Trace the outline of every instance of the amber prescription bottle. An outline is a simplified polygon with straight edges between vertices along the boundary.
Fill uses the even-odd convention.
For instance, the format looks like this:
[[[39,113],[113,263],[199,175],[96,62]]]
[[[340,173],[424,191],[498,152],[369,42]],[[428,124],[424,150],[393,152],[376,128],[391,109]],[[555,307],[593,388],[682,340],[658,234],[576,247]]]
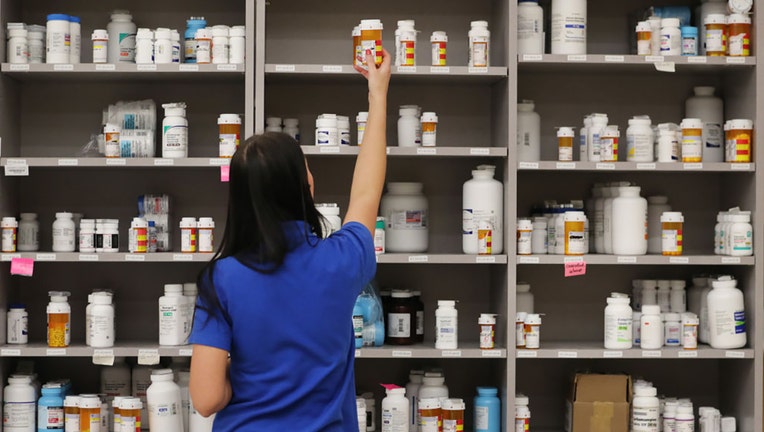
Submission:
[[[100,398],[96,395],[81,395],[79,407],[80,407],[80,432],[90,432],[95,430],[100,431],[101,420],[100,416],[101,408],[101,403]]]
[[[479,327],[480,349],[487,350],[495,349],[495,338],[496,318],[496,314],[481,314],[478,321]]]
[[[424,112],[421,117],[422,137],[422,147],[435,147],[437,140],[437,135],[438,117],[436,113],[432,112]]]
[[[231,158],[240,145],[241,129],[242,120],[238,114],[221,114],[218,119],[219,131],[219,154],[221,158]]]
[[[751,163],[752,157],[753,121],[745,119],[737,119],[728,121],[725,125],[727,162],[735,163]]]
[[[442,402],[443,432],[464,432],[464,420],[465,404],[462,399],[447,399]]]
[[[432,66],[447,66],[447,46],[448,38],[446,32],[440,31],[436,31],[431,35],[432,53]]]
[[[722,14],[711,14],[706,17],[704,24],[706,32],[706,52],[708,56],[725,56],[727,51],[727,17]]]
[[[729,34],[728,39],[728,56],[751,56],[751,29],[752,21],[750,17],[742,14],[733,14],[728,17],[728,30]]]
[[[418,403],[418,410],[419,426],[418,431],[423,432],[440,432],[442,427],[442,412],[440,399],[436,398],[428,398],[424,399],[420,399]]]
[[[558,161],[573,161],[573,142],[575,134],[574,129],[570,127],[560,127],[557,132],[558,142]]]
[[[143,405],[140,398],[127,398],[122,401],[120,412],[121,414],[121,431],[124,432],[128,431],[141,432],[141,412]]]
[[[652,39],[652,27],[649,21],[643,21],[638,23],[636,29],[638,44],[638,55],[647,56],[652,55],[652,47],[651,43]]]
[[[682,255],[683,250],[683,225],[684,219],[681,212],[664,212],[661,217],[662,233],[662,255],[667,256],[678,256]]]
[[[353,64],[359,64],[358,60],[358,56],[363,57],[363,52],[361,48],[361,33],[360,26],[355,26],[352,32],[353,44]]]
[[[682,147],[681,145],[682,162],[689,163],[693,163],[702,162],[703,140],[702,134],[703,132],[703,122],[701,119],[693,118],[688,118],[683,120],[681,124],[682,134]]]
[[[361,45],[363,56],[368,49],[375,58],[375,63],[378,67],[383,62],[382,47],[382,41],[383,25],[380,19],[367,19],[361,21],[360,25],[361,35]]]
[[[65,430],[80,430],[80,407],[79,409],[80,397],[78,396],[66,396],[64,400],[64,408]]]

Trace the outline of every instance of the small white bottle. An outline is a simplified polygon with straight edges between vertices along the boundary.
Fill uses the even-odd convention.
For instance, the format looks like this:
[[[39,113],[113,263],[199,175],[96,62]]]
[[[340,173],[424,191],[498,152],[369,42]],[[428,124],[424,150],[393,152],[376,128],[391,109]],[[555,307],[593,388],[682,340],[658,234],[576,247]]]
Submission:
[[[753,256],[753,228],[751,224],[751,212],[741,212],[729,215],[730,221],[730,225],[727,234],[728,241],[725,250],[726,254],[732,256]]]
[[[682,39],[681,40],[680,20],[677,18],[664,18],[661,22],[660,45],[660,54],[664,56],[676,56],[681,55]]]
[[[95,241],[96,229],[96,221],[91,219],[81,219],[80,224],[79,237],[78,241],[80,253],[92,253],[96,252],[96,245]]]
[[[301,138],[299,126],[299,120],[294,118],[285,118],[283,121],[284,125],[283,132],[290,136],[294,139],[299,143]]]
[[[621,350],[632,348],[633,335],[632,326],[633,313],[632,309],[629,305],[630,301],[628,295],[619,293],[613,293],[607,300],[608,305],[605,309],[604,316],[604,344],[606,349]]]
[[[490,59],[491,55],[490,46],[490,34],[487,21],[471,21],[471,29],[468,34],[469,41],[468,66],[472,68],[486,68],[490,66]]]
[[[208,28],[201,28],[196,31],[195,37],[196,43],[196,64],[210,64],[212,61],[212,30]]]
[[[698,335],[699,321],[698,316],[692,313],[686,313],[682,315],[682,345],[684,350],[696,350],[698,346]]]
[[[229,64],[229,28],[226,26],[215,26],[212,30],[212,64]]]
[[[591,127],[587,127],[587,143],[588,161],[593,162],[601,162],[601,136],[607,127],[609,119],[606,114],[595,113],[591,115],[592,123]]]
[[[666,313],[670,312],[670,308],[671,282],[668,280],[657,280],[657,303],[660,307],[662,313]]]
[[[400,117],[398,121],[398,147],[418,147],[422,145],[421,134],[420,107],[413,105],[404,105],[399,108],[399,113]]]
[[[515,432],[524,432],[530,430],[530,424],[531,412],[529,408],[529,398],[522,394],[517,394],[515,398]]]
[[[23,304],[11,304],[7,316],[7,336],[6,343],[22,345],[28,343],[28,312]]]
[[[531,241],[532,254],[547,254],[548,250],[548,241],[547,222],[545,218],[535,218],[533,224],[533,229]]]
[[[246,44],[245,36],[246,34],[245,26],[232,26],[229,32],[229,62],[232,64],[244,64],[245,60]]]
[[[155,33],[154,58],[154,64],[169,64],[173,62],[173,57],[172,34],[171,30],[167,28],[158,28]]]
[[[664,333],[663,324],[660,313],[660,307],[656,305],[651,305],[643,304],[642,309],[640,341],[640,348],[648,350],[658,350],[662,348],[664,340]]]
[[[151,378],[151,384],[146,391],[146,395],[148,406],[148,418],[151,431],[183,431],[182,406],[180,387],[173,381],[174,377],[172,369],[160,369],[152,371]]]
[[[103,226],[104,226],[103,235],[103,253],[115,253],[119,252],[119,237],[118,220],[105,220]]]
[[[681,345],[682,330],[681,315],[677,313],[667,313],[663,315],[665,319],[664,326],[664,346],[677,347]]]
[[[177,64],[181,63],[181,41],[180,34],[177,30],[173,29],[171,32],[172,57],[172,63]]]
[[[188,122],[186,118],[186,103],[171,103],[162,105],[165,111],[165,117],[163,121],[162,144],[162,158],[188,158]]]
[[[632,162],[654,162],[654,132],[651,126],[651,119],[647,116],[636,116],[628,121],[629,127],[627,130],[627,161]]]
[[[405,397],[405,389],[401,388],[392,388],[386,390],[386,396],[382,401],[382,432],[396,432],[409,430],[410,413],[408,401]]]
[[[154,64],[154,32],[147,28],[139,28],[135,37],[135,64]]]
[[[338,122],[337,116],[333,114],[323,114],[316,119],[316,127],[315,144],[318,146],[340,146]]]
[[[75,252],[75,226],[72,213],[65,212],[56,213],[56,220],[53,224],[53,241],[52,248],[53,252]]]
[[[647,198],[648,202],[648,254],[660,254],[662,251],[662,226],[660,220],[662,213],[671,211],[671,207],[668,203],[668,198],[665,196],[652,196]]]
[[[525,100],[517,105],[518,112],[517,115],[517,135],[518,161],[525,162],[531,162],[540,161],[541,155],[541,119],[538,113],[534,112],[535,106],[533,101]]]
[[[25,64],[29,63],[29,47],[28,30],[21,28],[19,29],[13,29],[8,32],[9,39],[7,45],[7,51],[8,63],[15,64]]]
[[[362,145],[367,122],[368,120],[368,112],[359,112],[356,117],[357,127],[357,145],[360,146]]]
[[[212,217],[201,217],[197,223],[198,241],[198,251],[201,253],[210,253],[214,252],[214,233],[215,223]]]
[[[345,116],[337,116],[337,127],[338,133],[339,145],[347,146],[351,145],[350,130],[350,121],[349,117]]]
[[[517,226],[517,255],[532,255],[532,244],[533,224],[530,219],[518,219]]]
[[[282,123],[282,119],[279,117],[266,117],[266,125],[265,132],[273,132],[278,133],[283,132]],[[323,116],[319,116],[318,119],[324,118]]]
[[[339,231],[342,227],[342,220],[340,217],[340,207],[335,203],[322,203],[316,204],[316,208],[323,218],[322,223],[323,238],[326,238],[335,232]]]
[[[159,345],[166,346],[176,346],[183,345],[185,341],[185,328],[187,324],[184,321],[184,312],[187,300],[183,295],[183,285],[177,284],[166,284],[164,288],[165,295],[159,298]]]
[[[97,29],[93,31],[91,38],[93,47],[93,63],[99,64],[100,63],[108,63],[108,47],[109,35],[106,29]]]
[[[675,421],[676,425],[674,430],[677,432],[694,432],[695,420],[692,406],[680,405],[677,408]]]
[[[653,280],[643,280],[641,283],[641,295],[642,293],[641,302],[641,306],[648,305],[658,305],[657,294],[657,281]]]
[[[15,217],[4,217],[0,223],[0,228],[2,232],[2,246],[0,249],[3,253],[14,253],[17,251],[18,223]]]
[[[659,430],[659,426],[660,414],[659,416],[660,403],[657,396],[657,391],[654,387],[648,386],[637,386],[634,391],[634,397],[633,402],[631,432],[655,432]]]
[[[115,342],[115,310],[112,301],[112,295],[108,293],[94,293],[92,307],[90,311],[90,323],[87,330],[89,334],[90,346],[96,348],[105,348],[112,347]]]
[[[540,349],[540,333],[542,321],[540,314],[527,314],[524,321],[524,329],[525,349]]]
[[[436,337],[435,348],[443,350],[454,350],[458,349],[458,312],[455,306],[457,302],[449,300],[439,300],[436,312]]]

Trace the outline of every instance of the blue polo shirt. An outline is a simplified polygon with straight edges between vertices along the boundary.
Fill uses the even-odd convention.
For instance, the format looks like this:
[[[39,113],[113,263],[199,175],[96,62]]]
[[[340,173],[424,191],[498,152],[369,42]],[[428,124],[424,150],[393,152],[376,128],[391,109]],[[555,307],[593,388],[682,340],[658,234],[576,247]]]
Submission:
[[[230,318],[230,324],[220,314],[211,315],[197,307],[190,342],[229,351],[231,357],[230,376],[233,396],[229,404],[216,415],[213,428],[214,432],[281,432],[286,431],[357,432],[357,417],[355,401],[354,362],[355,345],[352,324],[352,311],[357,296],[375,274],[376,262],[372,235],[363,224],[350,222],[328,238],[321,240],[311,234],[306,239],[306,225],[302,221],[285,224],[288,239],[295,247],[286,257],[284,264],[275,274],[263,274],[251,269],[232,256],[218,261],[214,274],[214,284],[222,306]]]

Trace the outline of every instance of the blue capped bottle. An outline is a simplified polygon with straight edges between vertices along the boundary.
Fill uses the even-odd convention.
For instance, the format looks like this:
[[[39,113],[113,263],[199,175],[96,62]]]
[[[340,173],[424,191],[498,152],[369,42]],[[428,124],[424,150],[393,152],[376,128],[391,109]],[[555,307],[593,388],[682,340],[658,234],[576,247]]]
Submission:
[[[501,432],[500,420],[501,421],[500,401],[498,397],[498,389],[493,387],[477,387],[478,394],[474,400],[475,408],[475,432]]]
[[[62,386],[58,384],[45,384],[41,391],[42,395],[38,401],[37,418],[37,432],[60,431],[64,431],[64,406],[62,394]]]

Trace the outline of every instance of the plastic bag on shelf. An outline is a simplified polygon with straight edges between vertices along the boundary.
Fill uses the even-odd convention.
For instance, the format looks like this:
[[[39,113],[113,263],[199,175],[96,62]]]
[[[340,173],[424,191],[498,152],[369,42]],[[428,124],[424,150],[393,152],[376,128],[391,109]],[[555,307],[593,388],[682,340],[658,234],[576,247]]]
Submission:
[[[120,156],[124,158],[144,157],[148,158],[155,157],[155,142],[157,121],[156,114],[156,104],[152,99],[128,102],[121,101],[109,106],[104,112],[103,125],[112,124],[120,127]]]
[[[363,318],[363,347],[380,347],[384,344],[385,336],[384,316],[381,299],[372,281],[362,291],[357,298],[356,305],[362,312]]]

